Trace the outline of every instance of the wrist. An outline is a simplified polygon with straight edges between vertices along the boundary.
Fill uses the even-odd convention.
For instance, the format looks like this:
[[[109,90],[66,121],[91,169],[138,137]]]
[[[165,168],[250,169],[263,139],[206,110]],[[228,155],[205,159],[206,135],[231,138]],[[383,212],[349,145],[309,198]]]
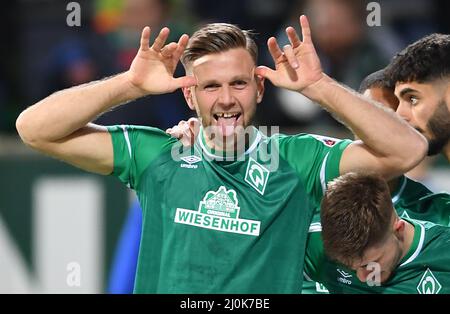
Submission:
[[[124,101],[131,101],[148,95],[148,93],[139,87],[134,83],[133,82],[132,77],[129,71],[127,71],[122,73],[117,76],[120,81],[120,85],[123,89],[124,97]]]
[[[333,79],[332,79],[324,73],[322,71],[321,77],[313,83],[309,85],[299,92],[310,99],[315,102],[321,102],[322,97],[324,93],[330,86],[334,81]]]

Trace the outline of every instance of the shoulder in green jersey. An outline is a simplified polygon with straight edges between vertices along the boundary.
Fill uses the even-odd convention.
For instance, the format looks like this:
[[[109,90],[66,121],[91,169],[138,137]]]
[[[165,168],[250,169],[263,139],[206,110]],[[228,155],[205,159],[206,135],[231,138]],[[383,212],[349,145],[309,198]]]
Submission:
[[[426,222],[407,220],[415,225],[415,234],[413,242],[409,251],[406,256],[402,259],[394,274],[387,282],[380,285],[371,287],[366,284],[357,281],[350,291],[356,291],[364,293],[378,293],[391,294],[395,293],[420,294],[450,294],[450,228]],[[344,293],[347,288],[343,288]]]
[[[365,283],[359,281],[354,271],[328,259],[323,251],[323,246],[319,232],[313,232],[309,234],[308,245],[305,266],[305,272],[308,277],[323,284],[331,293],[382,293],[386,294],[399,293],[414,294],[412,293],[427,294],[450,293],[450,228],[427,222],[405,219],[415,226],[415,232],[413,242],[408,252],[400,262],[392,276],[384,283],[378,284],[374,281]],[[375,269],[372,277],[376,278]]]
[[[410,218],[442,225],[449,226],[450,208],[450,194],[446,193],[433,193],[422,184],[406,177],[406,176],[399,177],[399,184],[396,190],[392,194],[392,200],[398,215],[403,218]],[[313,259],[323,253],[323,248],[320,235],[321,228],[320,225],[320,211],[316,210],[310,229],[310,232],[308,243],[307,254],[305,263],[306,273],[311,272],[310,277],[314,277],[315,271],[313,267],[315,262]],[[346,281],[346,274],[351,274],[352,271],[335,263],[333,277],[341,276],[341,281]],[[316,284],[306,281],[301,293],[323,293],[321,289],[316,292]],[[345,293],[351,293],[351,289],[347,287]],[[345,275],[339,275],[338,269]]]
[[[392,198],[393,203],[398,215],[403,218],[410,218],[419,220],[428,221],[445,226],[449,226],[450,222],[450,194],[446,193],[433,193],[421,183],[403,176],[400,180],[400,184],[396,192],[393,193]]]
[[[107,126],[112,137],[114,153],[114,169],[112,175],[116,176],[129,187],[134,189],[139,184],[141,176],[150,163],[165,150],[170,150],[171,147],[177,140],[171,137],[163,131],[159,129],[151,127],[123,125]]]

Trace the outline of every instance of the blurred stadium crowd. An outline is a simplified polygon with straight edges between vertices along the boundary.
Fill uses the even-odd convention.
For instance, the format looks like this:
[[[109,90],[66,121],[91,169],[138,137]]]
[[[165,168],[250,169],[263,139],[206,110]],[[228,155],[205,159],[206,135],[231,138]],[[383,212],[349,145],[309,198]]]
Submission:
[[[276,35],[280,44],[287,43],[283,29],[303,11],[312,21],[313,37],[326,73],[353,88],[357,88],[362,78],[386,65],[394,54],[406,45],[431,32],[449,33],[450,23],[446,15],[450,5],[447,1],[432,0],[378,0],[381,8],[381,27],[369,27],[366,22],[368,1],[354,0],[230,0],[226,1],[180,0],[81,0],[81,27],[70,27],[66,25],[66,5],[71,1],[41,0],[22,0],[6,4],[0,20],[3,42],[0,57],[0,133],[15,133],[14,122],[17,116],[23,109],[56,90],[102,78],[127,69],[138,47],[140,32],[145,25],[149,25],[156,31],[166,25],[171,26],[171,39],[178,38],[181,33],[189,33],[199,25],[212,21],[221,21],[234,23],[245,29],[253,29],[260,48],[259,60],[260,64],[272,65],[265,43],[270,36]],[[327,114],[298,96],[285,91],[277,94],[268,86],[265,103],[258,109],[257,121],[261,124],[279,125],[283,129],[326,131],[331,128],[337,132],[345,132]],[[124,123],[150,125],[164,129],[191,115],[180,93],[141,100],[103,115],[97,122],[104,124]],[[178,76],[183,72],[180,66]]]

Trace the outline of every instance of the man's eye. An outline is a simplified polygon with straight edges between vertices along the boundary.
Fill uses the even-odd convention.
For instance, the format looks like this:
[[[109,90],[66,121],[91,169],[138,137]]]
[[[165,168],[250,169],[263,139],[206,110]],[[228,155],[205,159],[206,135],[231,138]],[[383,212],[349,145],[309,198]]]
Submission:
[[[247,86],[247,82],[242,80],[237,81],[233,82],[233,84],[232,84],[235,88],[240,89],[242,89],[246,87]]]
[[[409,103],[410,101],[411,105],[416,105],[418,102],[418,98],[414,96],[410,96],[409,99]]]
[[[219,86],[216,84],[208,84],[210,85],[206,85],[204,88],[205,90],[210,91],[216,90]]]

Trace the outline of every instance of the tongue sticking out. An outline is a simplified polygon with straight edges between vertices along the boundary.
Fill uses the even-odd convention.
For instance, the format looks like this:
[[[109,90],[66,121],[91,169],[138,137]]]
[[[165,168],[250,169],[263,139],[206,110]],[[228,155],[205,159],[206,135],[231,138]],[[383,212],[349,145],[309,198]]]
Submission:
[[[217,124],[221,131],[222,135],[222,136],[227,137],[232,136],[237,125],[237,116],[234,116],[229,118],[219,117],[217,120]]]

